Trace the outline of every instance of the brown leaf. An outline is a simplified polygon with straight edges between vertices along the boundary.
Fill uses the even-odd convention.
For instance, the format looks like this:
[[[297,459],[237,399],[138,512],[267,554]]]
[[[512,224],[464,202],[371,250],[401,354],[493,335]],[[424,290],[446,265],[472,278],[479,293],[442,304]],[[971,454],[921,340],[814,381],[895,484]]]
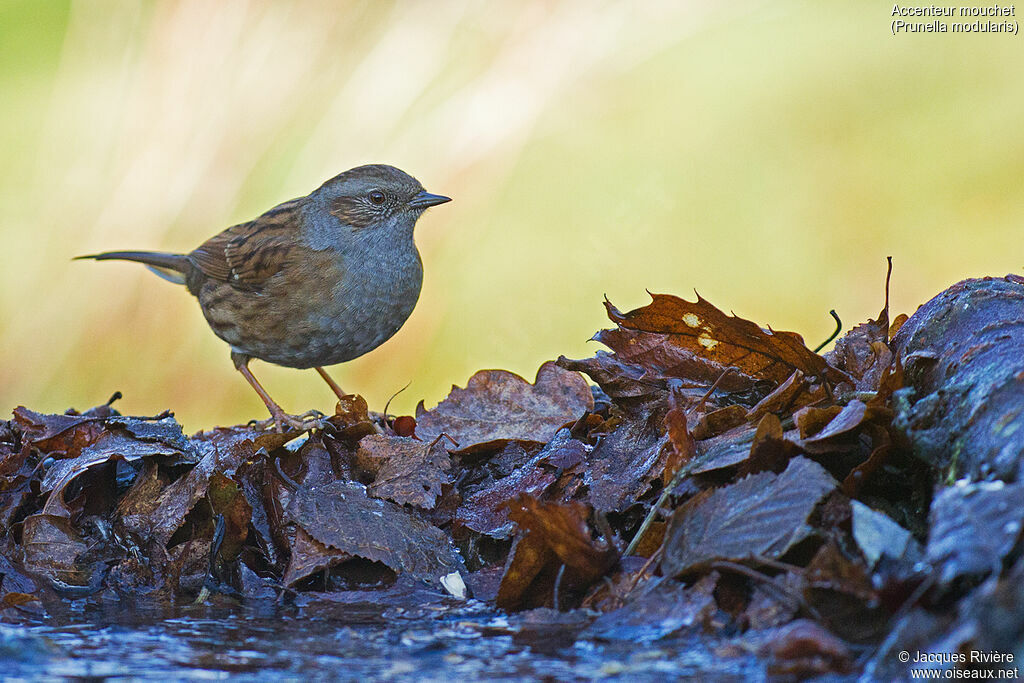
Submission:
[[[514,526],[509,517],[509,502],[521,495],[540,496],[558,479],[554,473],[537,465],[540,456],[484,489],[476,492],[467,497],[457,510],[455,518],[458,523],[473,531],[494,538],[509,538],[514,532]]]
[[[683,630],[700,631],[704,624],[717,609],[712,591],[700,583],[690,588],[672,579],[657,577],[646,582],[642,589],[634,592],[625,606],[599,616],[578,638],[586,640],[623,641],[642,643],[654,641]]]
[[[832,673],[845,674],[850,673],[853,668],[853,655],[844,642],[813,621],[801,619],[779,629],[764,647],[764,652],[770,659],[767,669],[770,676],[796,680],[802,680]]]
[[[676,576],[706,566],[716,560],[741,560],[755,556],[777,558],[810,533],[806,521],[820,499],[836,488],[836,482],[820,465],[802,457],[795,457],[782,474],[763,473],[752,475],[732,485],[698,495],[676,510],[671,519],[661,566],[666,575]]]
[[[77,457],[84,447],[96,441],[102,434],[104,430],[102,423],[94,418],[76,415],[47,415],[34,412],[20,405],[13,412],[15,422],[22,431],[23,439],[45,453],[52,454],[64,453],[66,457]]]
[[[808,406],[801,409],[794,414],[794,419],[802,439],[806,439],[817,434],[834,418],[840,413],[843,407],[836,405],[825,408]]]
[[[465,389],[454,387],[448,397],[428,412],[421,402],[417,408],[417,436],[428,443],[445,433],[457,443],[459,452],[490,449],[506,441],[546,443],[562,425],[577,419],[593,407],[593,398],[589,387],[579,374],[561,369],[551,361],[540,366],[535,383],[531,385],[519,376],[506,371],[496,370],[480,371],[470,378]]]
[[[445,448],[443,438],[430,442],[424,442],[408,437],[391,436],[372,434],[361,439],[356,457],[357,462],[380,462],[372,484],[368,489],[371,496],[388,499],[400,504],[406,504],[426,509],[432,509],[441,493],[442,485],[450,483],[451,460]]]
[[[324,545],[312,537],[301,526],[296,528],[294,543],[292,543],[290,561],[282,579],[282,584],[289,587],[293,586],[299,581],[322,570],[332,567],[351,558],[350,554]]]
[[[556,362],[559,367],[588,375],[601,389],[610,398],[617,403],[644,402],[656,399],[663,395],[667,388],[667,380],[654,376],[650,376],[643,367],[621,361],[614,355],[604,351],[599,351],[591,359],[573,360],[561,355]]]
[[[823,453],[853,449],[856,444],[857,433],[863,425],[877,420],[887,423],[891,416],[891,411],[885,408],[869,406],[858,400],[852,400],[814,436],[801,440],[800,445],[807,453]]]
[[[668,486],[679,468],[694,457],[696,452],[695,440],[688,429],[686,412],[681,392],[674,387],[669,393],[668,404],[669,408],[665,416],[665,424],[670,452],[666,465],[661,476],[663,486]]]
[[[717,436],[743,424],[746,420],[748,409],[741,405],[733,404],[701,415],[692,429],[693,438],[697,440],[703,440]]]
[[[889,615],[881,607],[865,566],[858,560],[850,559],[841,552],[834,542],[828,542],[820,548],[808,566],[805,575],[807,582],[804,592],[805,601],[817,611],[825,625],[838,635],[849,641],[862,642],[875,639],[886,626]]]
[[[249,525],[252,518],[252,507],[247,501],[239,485],[234,481],[220,472],[215,472],[210,476],[208,494],[214,515],[225,515],[225,534],[218,555],[221,561],[228,562],[236,559],[248,535]]]
[[[80,586],[89,584],[90,567],[81,561],[88,550],[88,546],[66,517],[43,514],[33,514],[23,521],[22,540],[24,551],[24,565],[27,570],[66,584]]]
[[[255,458],[252,441],[245,439],[226,445],[214,446],[207,452],[196,466],[185,475],[168,486],[162,491],[148,519],[144,520],[136,518],[136,523],[146,528],[147,536],[152,538],[157,547],[165,547],[197,502],[206,497],[211,477],[216,473],[230,477],[241,464]]]
[[[339,481],[323,486],[297,491],[286,511],[286,516],[305,530],[316,541],[337,550],[382,563],[397,572],[404,572],[437,585],[441,578],[464,569],[447,536],[439,529],[425,522],[394,503],[369,497],[363,486],[352,482]]]
[[[576,571],[581,580],[588,582],[595,580],[617,561],[618,553],[608,542],[595,540],[586,521],[589,516],[589,510],[585,505],[576,502],[562,503],[540,501],[530,496],[521,496],[510,513],[510,518],[522,528],[541,537],[562,563]]]
[[[667,342],[690,351],[723,367],[737,367],[744,373],[753,377],[781,383],[798,369],[811,377],[824,376],[833,381],[843,381],[844,374],[829,366],[825,359],[808,349],[799,334],[764,330],[754,323],[735,316],[728,316],[698,295],[696,302],[690,302],[671,295],[653,294],[651,305],[622,314],[609,302],[605,302],[610,319],[623,328],[644,332],[668,335]]]
[[[71,482],[91,468],[116,460],[131,462],[144,458],[162,456],[176,464],[182,464],[195,462],[192,456],[178,449],[157,441],[144,441],[119,431],[104,432],[94,443],[83,448],[78,457],[59,460],[46,472],[39,488],[43,492],[52,491],[46,506],[46,513],[68,516],[69,512],[64,505],[63,494]]]
[[[592,338],[614,350],[617,359],[627,363],[640,365],[653,376],[678,378],[708,385],[718,382],[718,387],[725,392],[744,391],[756,385],[757,379],[735,368],[722,377],[723,373],[730,367],[710,358],[703,357],[690,349],[676,343],[671,334],[655,333],[621,327],[617,329],[601,330]]]
[[[587,520],[589,509],[581,503],[542,502],[530,496],[520,496],[514,505],[509,517],[524,531],[514,547],[498,593],[498,606],[511,610],[523,604],[527,590],[545,569],[550,576],[562,564],[567,568],[560,586],[564,590],[577,590],[587,587],[606,572],[618,559],[618,552],[606,542],[593,539]]]
[[[550,565],[555,555],[541,536],[526,534],[518,537],[510,550],[505,570],[498,588],[495,603],[501,609],[514,610],[521,607],[527,597],[534,597],[533,603],[538,606],[544,604],[544,600],[548,596],[529,595],[529,590],[543,570]],[[539,589],[533,593],[541,593]]]
[[[363,397],[355,394],[344,396],[337,404],[335,414],[328,419],[334,428],[335,436],[341,440],[355,443],[365,436],[376,432],[376,427],[369,416],[367,403]]]
[[[661,401],[630,407],[626,410],[613,410],[612,422],[619,422],[597,445],[586,462],[586,480],[590,484],[588,500],[598,511],[605,512],[623,509],[636,501],[663,472],[667,458],[665,428],[666,403]]]
[[[772,413],[779,415],[784,415],[801,407],[815,402],[825,397],[825,393],[821,385],[811,385],[803,372],[796,372],[747,411],[747,421],[757,422],[767,414]]]

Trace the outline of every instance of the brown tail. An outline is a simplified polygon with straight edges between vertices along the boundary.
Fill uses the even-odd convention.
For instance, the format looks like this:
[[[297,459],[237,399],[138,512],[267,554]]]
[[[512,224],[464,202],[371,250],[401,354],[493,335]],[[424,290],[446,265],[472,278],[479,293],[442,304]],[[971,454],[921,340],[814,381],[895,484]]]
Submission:
[[[163,252],[131,251],[120,251],[118,252],[107,252],[98,254],[75,257],[75,260],[89,259],[98,260],[122,260],[138,262],[147,265],[153,272],[170,281],[180,284],[185,284],[187,274],[192,267],[186,255]]]

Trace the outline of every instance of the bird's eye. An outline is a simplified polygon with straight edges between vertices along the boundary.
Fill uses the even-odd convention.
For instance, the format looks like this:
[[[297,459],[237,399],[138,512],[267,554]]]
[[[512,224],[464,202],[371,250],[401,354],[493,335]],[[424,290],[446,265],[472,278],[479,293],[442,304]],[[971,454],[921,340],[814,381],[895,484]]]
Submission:
[[[380,191],[375,190],[368,193],[368,198],[371,203],[378,206],[384,204],[386,199],[384,193]]]

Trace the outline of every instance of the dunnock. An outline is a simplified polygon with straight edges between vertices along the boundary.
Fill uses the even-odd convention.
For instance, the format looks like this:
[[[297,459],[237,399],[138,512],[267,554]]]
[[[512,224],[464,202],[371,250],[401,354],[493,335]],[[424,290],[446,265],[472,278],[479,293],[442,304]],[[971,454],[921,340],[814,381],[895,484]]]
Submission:
[[[422,286],[422,263],[412,235],[415,223],[427,208],[450,201],[448,197],[427,193],[416,179],[390,165],[367,165],[351,169],[325,182],[309,195],[279,204],[254,220],[227,228],[188,254],[124,251],[77,257],[100,260],[116,259],[140,262],[164,278],[187,287],[197,299],[212,331],[230,345],[233,363],[266,404],[278,430],[305,425],[299,417],[286,414],[254,377],[247,366],[252,357],[292,368],[315,368],[339,398],[345,394],[322,367],[351,360],[376,348],[399,330],[415,307]]]

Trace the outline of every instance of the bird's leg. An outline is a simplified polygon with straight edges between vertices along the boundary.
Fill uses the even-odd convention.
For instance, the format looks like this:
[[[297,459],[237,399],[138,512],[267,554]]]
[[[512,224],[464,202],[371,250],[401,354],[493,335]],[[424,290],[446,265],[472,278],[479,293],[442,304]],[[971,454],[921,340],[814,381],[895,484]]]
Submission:
[[[328,385],[340,401],[347,395],[341,388],[329,375],[324,369],[323,367],[317,366],[315,369]]]
[[[283,432],[285,426],[297,429],[306,429],[309,425],[300,418],[289,415],[274,401],[247,367],[251,357],[233,351],[231,356],[236,368],[253,388],[263,401],[270,413],[278,432]]]

